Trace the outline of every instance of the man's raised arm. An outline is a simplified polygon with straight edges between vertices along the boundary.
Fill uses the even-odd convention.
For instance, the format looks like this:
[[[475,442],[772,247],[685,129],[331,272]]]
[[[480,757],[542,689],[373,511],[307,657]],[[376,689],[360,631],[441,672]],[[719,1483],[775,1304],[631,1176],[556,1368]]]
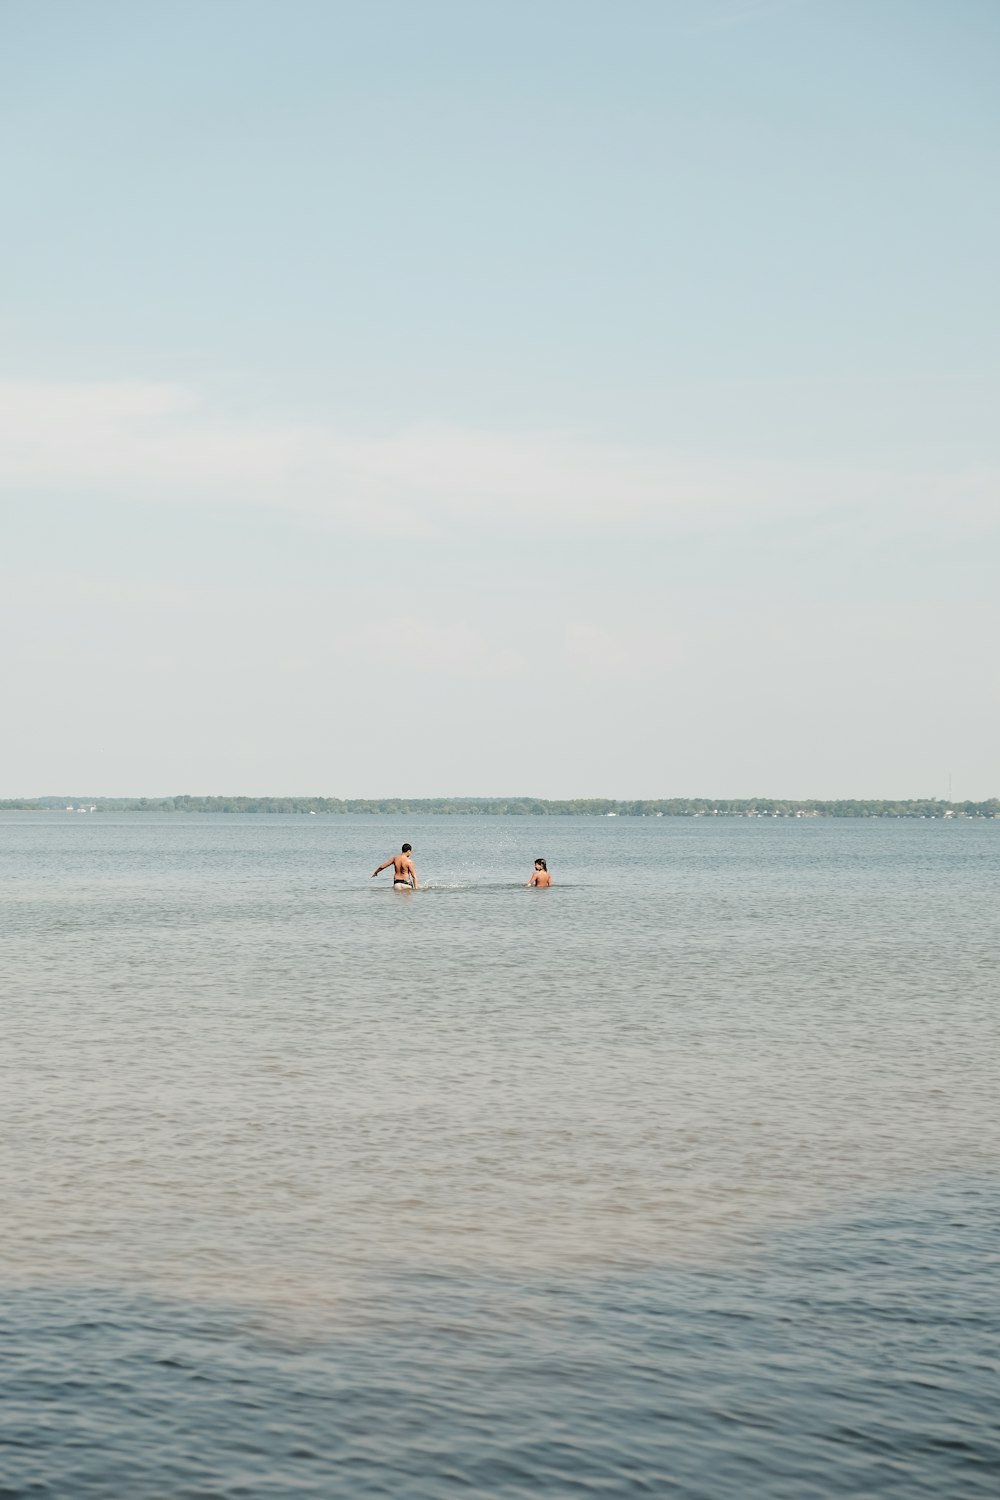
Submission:
[[[391,858],[378,867],[373,873],[371,878],[376,878],[381,871],[389,867],[393,863],[393,859]]]

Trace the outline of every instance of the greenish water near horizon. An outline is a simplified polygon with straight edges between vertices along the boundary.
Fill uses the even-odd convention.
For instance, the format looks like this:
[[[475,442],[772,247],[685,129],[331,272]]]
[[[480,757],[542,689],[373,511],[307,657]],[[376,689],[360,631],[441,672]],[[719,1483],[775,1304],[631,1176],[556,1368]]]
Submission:
[[[0,814],[0,945],[3,968],[0,1205],[0,1315],[12,1398],[0,1420],[0,1494],[170,1496],[676,1494],[682,1496],[992,1495],[997,1481],[999,1122],[995,1099],[1000,1030],[996,909],[1000,840],[990,820],[664,819],[104,815]],[[407,839],[426,890],[398,896],[369,872]],[[549,892],[523,888],[540,853],[557,882]]]

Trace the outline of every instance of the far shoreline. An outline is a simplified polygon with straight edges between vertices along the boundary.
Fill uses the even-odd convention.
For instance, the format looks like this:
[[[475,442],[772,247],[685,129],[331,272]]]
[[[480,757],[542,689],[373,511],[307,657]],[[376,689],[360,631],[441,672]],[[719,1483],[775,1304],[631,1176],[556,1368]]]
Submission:
[[[348,799],[315,797],[184,796],[167,797],[49,797],[0,799],[0,811],[88,813],[183,813],[339,816],[346,814],[395,817],[420,815],[669,818],[741,817],[746,818],[862,818],[965,820],[1000,818],[1000,798],[977,801],[951,801],[940,799],[858,799],[690,798],[621,800],[597,798],[556,800],[525,797],[495,798],[422,798]]]

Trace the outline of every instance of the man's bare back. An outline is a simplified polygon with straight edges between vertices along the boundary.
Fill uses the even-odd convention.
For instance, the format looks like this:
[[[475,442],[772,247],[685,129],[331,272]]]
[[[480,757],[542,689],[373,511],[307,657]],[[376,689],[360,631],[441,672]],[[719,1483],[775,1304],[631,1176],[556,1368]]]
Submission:
[[[411,856],[411,844],[403,844],[401,854],[393,856],[378,867],[373,873],[372,878],[376,877],[385,869],[392,865],[394,872],[393,889],[418,890],[419,886],[415,869]]]

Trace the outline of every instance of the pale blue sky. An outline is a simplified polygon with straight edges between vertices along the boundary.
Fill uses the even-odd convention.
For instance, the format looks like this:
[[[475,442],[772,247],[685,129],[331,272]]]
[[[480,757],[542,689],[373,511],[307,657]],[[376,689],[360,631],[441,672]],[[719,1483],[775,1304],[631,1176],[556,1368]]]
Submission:
[[[204,791],[392,793],[947,795],[997,795],[1000,715],[996,698],[1000,201],[998,194],[1000,7],[991,0],[467,0],[463,3],[8,0],[0,8],[0,146],[5,191],[0,284],[0,459],[4,733],[0,794]]]

